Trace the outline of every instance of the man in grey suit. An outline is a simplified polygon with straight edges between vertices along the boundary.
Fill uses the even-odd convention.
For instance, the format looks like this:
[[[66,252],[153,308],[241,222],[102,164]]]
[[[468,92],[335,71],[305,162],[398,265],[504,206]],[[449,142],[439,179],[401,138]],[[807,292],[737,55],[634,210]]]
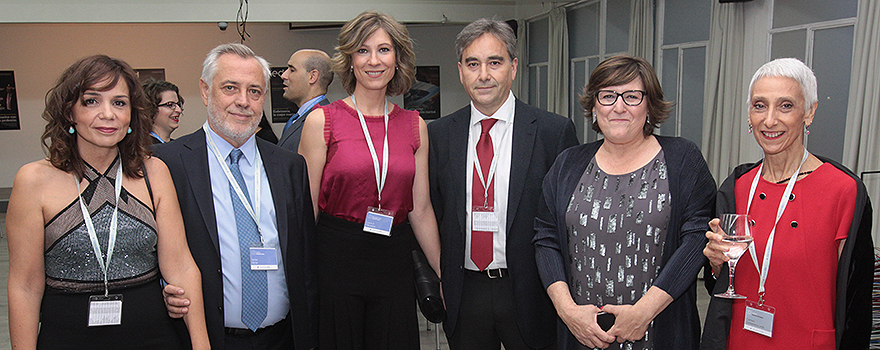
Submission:
[[[184,220],[188,245],[201,272],[208,335],[213,349],[311,349],[316,347],[317,309],[316,277],[313,271],[314,221],[305,162],[301,156],[253,136],[261,117],[269,79],[268,63],[242,44],[225,44],[212,49],[204,62],[200,85],[201,97],[208,110],[208,120],[198,131],[154,148],[154,154],[167,164],[173,179]],[[189,300],[174,298],[183,293],[179,287],[168,285],[165,290],[170,315],[186,313]]]
[[[325,105],[329,103],[325,95],[333,79],[330,58],[324,51],[312,49],[303,49],[293,53],[288,62],[288,67],[281,76],[284,87],[283,97],[299,106],[298,112],[289,118],[279,139],[278,145],[293,152],[297,152],[304,122],[308,114],[318,105]]]
[[[501,344],[508,350],[552,348],[556,337],[556,314],[538,275],[533,244],[534,224],[544,176],[560,152],[578,143],[572,120],[530,106],[515,98],[510,90],[517,70],[516,41],[510,26],[501,21],[481,19],[466,26],[455,41],[460,79],[471,100],[471,104],[428,125],[430,142],[429,167],[431,197],[441,236],[441,262],[444,297],[449,316],[444,324],[451,349],[499,349]]]

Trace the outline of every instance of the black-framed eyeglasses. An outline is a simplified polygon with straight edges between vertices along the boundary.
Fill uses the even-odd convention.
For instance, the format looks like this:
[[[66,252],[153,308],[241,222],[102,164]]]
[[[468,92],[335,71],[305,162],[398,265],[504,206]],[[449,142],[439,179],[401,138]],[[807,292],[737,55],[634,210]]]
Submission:
[[[171,101],[168,102],[160,104],[158,104],[157,107],[165,107],[173,110],[176,107],[180,108],[182,112],[183,108],[183,103]]]
[[[620,93],[610,90],[599,90],[596,94],[597,102],[602,105],[606,106],[610,106],[616,103],[617,99],[622,96],[625,104],[629,106],[636,106],[640,105],[645,95],[645,91],[639,90],[630,90]]]

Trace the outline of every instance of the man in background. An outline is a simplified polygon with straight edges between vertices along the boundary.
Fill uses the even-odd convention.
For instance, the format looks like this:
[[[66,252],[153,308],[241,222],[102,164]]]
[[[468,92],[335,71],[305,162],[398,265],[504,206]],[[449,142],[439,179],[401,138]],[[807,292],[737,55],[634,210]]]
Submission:
[[[288,67],[281,76],[283,83],[283,97],[299,107],[297,113],[290,117],[286,124],[277,145],[297,153],[304,122],[308,114],[318,105],[327,105],[329,102],[325,95],[333,79],[330,58],[324,51],[312,49],[303,49],[293,53],[287,64]]]

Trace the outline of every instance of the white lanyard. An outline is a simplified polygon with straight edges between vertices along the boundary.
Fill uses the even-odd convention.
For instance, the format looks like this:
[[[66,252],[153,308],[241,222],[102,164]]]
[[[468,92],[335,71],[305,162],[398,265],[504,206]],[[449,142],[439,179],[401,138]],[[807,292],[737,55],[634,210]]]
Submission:
[[[385,129],[382,165],[380,169],[377,153],[373,144],[372,139],[366,124],[364,116],[358,108],[354,95],[352,93],[351,98],[358,115],[372,159],[377,183],[379,208],[381,209],[381,195],[387,175],[388,163],[388,124],[389,118],[387,104],[387,99],[385,100],[384,111],[384,125]]]
[[[763,299],[765,292],[765,285],[768,274],[774,240],[777,226],[780,219],[787,206],[791,194],[799,173],[808,156],[808,152],[804,148],[804,154],[801,163],[789,180],[778,207],[775,222],[767,241],[763,258],[763,263],[759,268],[756,252],[755,245],[751,244],[749,247],[750,254],[755,265],[758,270],[760,278],[758,294],[759,298],[759,304],[763,305]],[[755,194],[757,185],[763,168],[764,162],[762,162],[757,171],[757,173],[752,182],[750,190],[746,214],[748,214]],[[748,223],[747,226],[747,233],[751,235]]]
[[[234,178],[224,158],[220,153],[210,134],[207,121],[203,126],[207,142],[220,165],[229,182],[247,211],[256,224],[258,233],[260,236],[261,243],[264,243],[262,234],[260,228],[260,221],[261,175],[260,169],[262,163],[261,159],[255,150],[254,161],[254,177],[255,181],[254,190],[254,205],[252,206],[249,200],[244,194],[238,183]]]
[[[80,206],[95,256],[103,272],[105,291],[105,296],[108,296],[108,269],[115,246],[117,234],[118,220],[118,202],[121,192],[123,175],[122,168],[121,159],[117,157],[120,162],[116,173],[115,184],[115,197],[114,210],[109,229],[108,246],[106,260],[102,259],[102,255],[93,221],[83,200],[81,194],[81,190],[80,181],[74,176],[77,187]]]
[[[474,151],[474,166],[477,171],[478,177],[484,189],[484,207],[488,202],[488,190],[489,186],[486,184],[491,184],[496,172],[499,157],[493,155],[489,170],[488,179],[484,179],[481,165],[479,161],[479,157],[475,144]],[[500,140],[498,143],[500,148],[508,132],[511,123],[505,120],[505,127]],[[514,104],[511,104],[510,116],[512,116],[514,112]],[[479,143],[479,138],[476,142]],[[494,144],[493,149],[494,151]]]

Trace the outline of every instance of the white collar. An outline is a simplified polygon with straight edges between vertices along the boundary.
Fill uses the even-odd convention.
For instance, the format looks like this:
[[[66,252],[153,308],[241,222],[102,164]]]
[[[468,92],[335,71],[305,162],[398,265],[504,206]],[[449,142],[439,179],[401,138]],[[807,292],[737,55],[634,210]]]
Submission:
[[[513,119],[515,101],[515,97],[511,91],[505,101],[492,116],[485,115],[474,106],[473,101],[471,101],[471,110],[470,125],[474,125],[485,119],[492,118],[497,119],[506,123]]]
[[[227,157],[234,148],[231,144],[214,131],[210,126],[210,124],[206,121],[208,133],[207,137],[211,137],[215,143],[220,154]],[[254,162],[254,157],[256,154],[256,146],[255,135],[251,135],[245,143],[239,148],[243,154],[243,158],[247,161],[249,165],[253,166]]]

